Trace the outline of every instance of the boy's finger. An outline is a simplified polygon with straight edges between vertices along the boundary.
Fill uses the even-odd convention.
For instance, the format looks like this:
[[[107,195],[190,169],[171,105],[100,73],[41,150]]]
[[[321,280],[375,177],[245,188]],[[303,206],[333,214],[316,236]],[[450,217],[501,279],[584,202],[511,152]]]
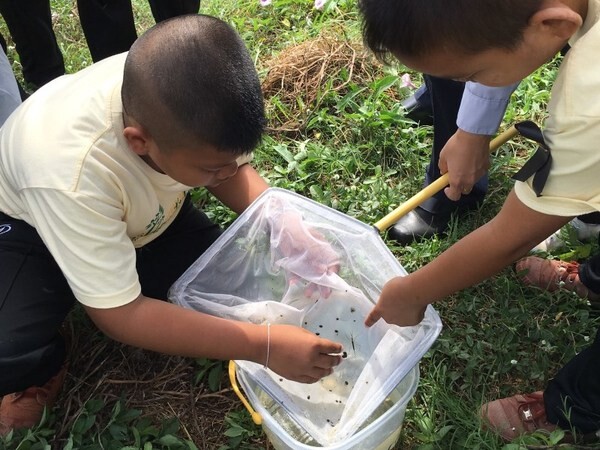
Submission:
[[[382,316],[375,307],[368,315],[364,322],[367,327],[370,327],[376,323]]]
[[[459,200],[462,194],[460,190],[451,186],[447,186],[444,190],[445,195],[451,200],[455,201]]]
[[[336,354],[341,353],[343,349],[341,344],[326,339],[322,339],[318,348],[319,353],[327,355],[330,354]]]
[[[337,353],[335,354],[320,354],[315,363],[315,366],[324,369],[330,370],[334,367],[340,364],[342,360],[342,355]]]
[[[329,371],[328,376],[332,372],[334,367],[338,365],[342,362],[342,357],[337,353],[333,355],[328,355],[322,354],[316,359],[315,363],[315,367],[325,370]]]

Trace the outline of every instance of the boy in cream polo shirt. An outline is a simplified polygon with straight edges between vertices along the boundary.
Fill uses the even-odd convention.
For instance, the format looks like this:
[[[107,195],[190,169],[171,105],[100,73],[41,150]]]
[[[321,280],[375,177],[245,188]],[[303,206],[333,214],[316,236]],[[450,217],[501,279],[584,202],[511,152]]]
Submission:
[[[553,157],[547,181],[543,184],[543,169],[524,182],[517,182],[501,210],[494,219],[464,238],[423,268],[403,278],[394,278],[387,283],[376,306],[365,321],[369,326],[382,317],[389,322],[405,325],[419,323],[426,305],[488,278],[527,253],[537,244],[576,216],[600,210],[600,0],[381,0],[359,0],[364,20],[364,37],[370,48],[381,55],[391,54],[413,69],[439,77],[473,81],[490,86],[505,86],[522,79],[554,56],[568,43],[572,46],[563,61],[553,88],[544,137]],[[481,412],[486,424],[507,440],[537,429],[551,430],[559,427],[595,436],[600,424],[600,334],[594,343],[574,358],[549,382],[544,391],[497,400],[484,405]]]
[[[138,39],[127,54],[116,55],[72,75],[62,76],[39,90],[13,114],[0,131],[0,392],[0,433],[34,425],[56,397],[66,373],[65,346],[58,329],[77,299],[100,330],[115,340],[154,351],[183,356],[249,360],[264,364],[285,378],[311,383],[330,373],[340,361],[341,346],[297,327],[279,325],[268,327],[212,317],[165,302],[169,287],[220,234],[219,227],[193,206],[185,193],[192,187],[204,187],[239,214],[268,186],[246,160],[260,139],[265,123],[260,83],[245,46],[235,31],[219,19],[193,14],[159,23]]]

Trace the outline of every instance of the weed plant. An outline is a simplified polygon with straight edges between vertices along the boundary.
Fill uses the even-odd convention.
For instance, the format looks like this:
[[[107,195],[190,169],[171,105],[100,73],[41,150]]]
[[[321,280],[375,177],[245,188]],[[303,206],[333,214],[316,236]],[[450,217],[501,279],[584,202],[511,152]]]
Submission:
[[[561,439],[561,433],[524,438],[504,447],[496,436],[482,429],[478,413],[481,403],[504,396],[541,390],[557,370],[592,341],[600,320],[587,301],[567,292],[548,293],[522,285],[510,267],[494,277],[444,300],[435,306],[445,323],[441,336],[420,363],[421,379],[417,393],[408,406],[398,449],[492,449],[551,448]],[[295,191],[371,225],[420,190],[432,143],[432,128],[417,125],[406,119],[400,103],[413,89],[402,84],[400,76],[408,72],[416,86],[422,82],[420,76],[401,67],[382,67],[373,62],[372,70],[351,76],[346,69],[327,75],[311,105],[300,92],[291,103],[276,94],[266,100],[270,118],[293,118],[298,105],[305,112],[303,125],[293,133],[270,131],[255,154],[254,164],[271,185]],[[80,403],[75,410],[56,409],[47,413],[39,426],[9,435],[0,441],[0,447],[8,449],[125,449],[266,448],[267,440],[232,395],[219,420],[217,444],[204,438],[209,429],[190,435],[185,420],[151,408],[133,407],[125,395],[107,395]],[[227,20],[238,30],[248,46],[262,78],[268,73],[267,62],[288,48],[320,36],[325,31],[336,34],[340,40],[360,44],[360,25],[355,0],[328,0],[322,10],[314,9],[312,0],[273,0],[269,6],[261,6],[259,0],[215,0],[203,3],[201,11]],[[452,221],[448,234],[401,248],[384,238],[405,268],[410,272],[427,263],[462,237],[494,216],[511,188],[513,174],[534,150],[534,145],[517,137],[492,155],[489,192],[481,208]],[[559,60],[542,67],[523,82],[512,97],[502,128],[524,119],[542,123]],[[74,72],[92,63],[79,24],[74,0],[52,0],[54,24],[68,72]],[[230,393],[221,361],[199,360],[192,363],[191,389],[204,389],[216,397]],[[227,225],[236,217],[199,189],[193,196],[212,218]],[[553,257],[583,256],[597,250],[596,244],[586,246],[567,234],[570,253],[557,254]],[[153,23],[146,1],[133,0],[139,32]],[[9,56],[20,79],[19,59],[9,38]],[[213,407],[210,399],[196,407],[195,415]],[[67,430],[58,426],[59,417],[70,414]],[[345,83],[343,91],[332,89],[336,82]],[[456,272],[471,270],[469,265],[455,268]],[[1,22],[0,31],[8,38],[6,26]],[[75,333],[83,322],[75,320]],[[114,345],[97,335],[95,339]]]

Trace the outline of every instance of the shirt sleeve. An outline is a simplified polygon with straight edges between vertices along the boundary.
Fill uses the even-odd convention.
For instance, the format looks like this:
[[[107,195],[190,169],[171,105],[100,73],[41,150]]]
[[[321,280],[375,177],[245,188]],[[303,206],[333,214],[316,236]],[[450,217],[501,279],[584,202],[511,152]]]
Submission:
[[[22,192],[23,198],[31,215],[33,224],[64,275],[76,299],[82,304],[97,308],[111,308],[124,305],[136,299],[142,293],[136,269],[136,253],[132,241],[127,235],[126,224],[122,219],[123,211],[118,202],[105,198],[94,197],[68,191],[30,188]]]
[[[457,119],[457,124],[459,128],[470,133],[484,135],[493,135],[496,133],[505,113],[511,95],[517,87],[519,83],[504,87],[490,87],[474,82],[467,82],[465,87]]]

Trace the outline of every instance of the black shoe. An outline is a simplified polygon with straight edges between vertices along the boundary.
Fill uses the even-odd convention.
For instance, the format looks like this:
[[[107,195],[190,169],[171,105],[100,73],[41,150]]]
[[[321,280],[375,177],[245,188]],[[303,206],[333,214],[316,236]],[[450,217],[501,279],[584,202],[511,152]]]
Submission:
[[[415,210],[411,211],[396,222],[388,231],[388,236],[402,245],[407,245],[413,242],[417,242],[423,239],[430,238],[435,235],[442,233],[447,229],[450,218],[450,215],[435,215],[417,206]]]
[[[425,86],[423,84],[413,95],[402,101],[401,105],[403,106],[406,112],[405,117],[406,117],[421,125],[433,125],[433,111],[430,97]]]

